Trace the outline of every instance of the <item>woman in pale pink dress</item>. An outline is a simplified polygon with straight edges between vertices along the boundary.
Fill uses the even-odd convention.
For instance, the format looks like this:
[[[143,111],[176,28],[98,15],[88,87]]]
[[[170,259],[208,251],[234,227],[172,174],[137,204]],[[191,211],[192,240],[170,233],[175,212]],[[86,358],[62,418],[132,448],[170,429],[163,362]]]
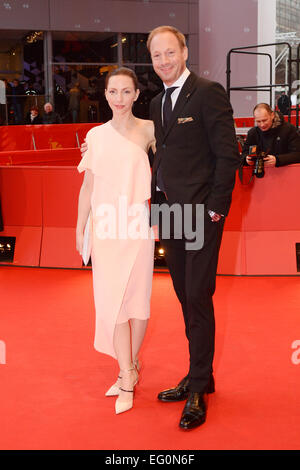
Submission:
[[[86,138],[87,149],[78,167],[79,172],[86,171],[79,196],[76,235],[76,248],[82,254],[85,227],[90,213],[91,251],[95,308],[96,312],[95,349],[117,359],[120,368],[120,372],[116,383],[106,392],[107,396],[117,396],[115,410],[117,414],[132,409],[134,387],[138,380],[138,354],[144,338],[150,313],[150,301],[153,271],[154,240],[149,227],[148,201],[150,197],[151,173],[148,158],[148,149],[155,146],[153,121],[138,119],[132,114],[132,108],[139,95],[136,76],[132,70],[122,67],[110,73],[107,77],[105,95],[113,114],[111,121],[93,128],[88,133]]]

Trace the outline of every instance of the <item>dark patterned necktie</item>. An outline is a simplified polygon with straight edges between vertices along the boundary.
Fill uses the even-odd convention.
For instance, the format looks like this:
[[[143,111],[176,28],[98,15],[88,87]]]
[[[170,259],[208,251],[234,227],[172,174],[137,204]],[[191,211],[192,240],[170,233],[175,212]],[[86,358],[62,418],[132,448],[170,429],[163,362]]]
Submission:
[[[173,92],[177,87],[169,87],[171,88],[167,88],[165,92],[165,99],[163,107],[163,125],[164,129],[166,129],[170,121],[171,116],[172,112],[172,103],[171,96]]]
[[[171,87],[166,89],[165,94],[165,99],[163,107],[163,126],[164,130],[166,130],[168,125],[169,124],[172,113],[172,103],[171,96],[173,92],[177,87]],[[161,172],[162,174],[160,167],[158,167],[157,174],[157,185],[160,190],[164,192],[165,192],[165,188],[162,177]]]

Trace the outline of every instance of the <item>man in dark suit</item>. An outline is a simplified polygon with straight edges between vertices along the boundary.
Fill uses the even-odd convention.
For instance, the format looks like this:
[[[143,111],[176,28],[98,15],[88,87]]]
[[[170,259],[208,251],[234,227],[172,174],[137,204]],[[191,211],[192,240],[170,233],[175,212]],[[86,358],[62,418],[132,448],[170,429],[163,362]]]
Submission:
[[[45,103],[44,108],[44,112],[45,110],[42,120],[44,125],[45,124],[62,124],[62,120],[58,113],[55,112],[54,113],[52,104],[48,102],[49,103]]]
[[[291,104],[291,102],[290,98],[286,95],[284,91],[283,91],[277,102],[279,110],[283,115],[288,115]]]
[[[163,26],[152,31],[149,36],[147,45],[151,56],[154,69],[163,82],[165,90],[153,99],[150,106],[150,117],[155,123],[156,151],[153,164],[152,190],[151,203],[172,205],[177,203],[183,208],[185,203],[190,205],[194,212],[197,205],[204,205],[204,243],[202,249],[187,249],[185,236],[179,239],[174,235],[176,228],[170,229],[171,237],[164,239],[162,234],[163,224],[159,227],[161,243],[165,249],[166,259],[176,294],[181,304],[185,322],[186,335],[189,343],[190,363],[188,374],[181,380],[177,386],[159,393],[158,399],[164,402],[187,400],[179,424],[182,429],[192,429],[204,423],[206,416],[206,405],[205,394],[214,392],[213,363],[215,330],[214,311],[212,297],[214,293],[218,258],[225,218],[229,210],[236,171],[240,160],[234,128],[231,106],[224,89],[220,84],[200,78],[185,67],[188,54],[184,35],[173,27]]]

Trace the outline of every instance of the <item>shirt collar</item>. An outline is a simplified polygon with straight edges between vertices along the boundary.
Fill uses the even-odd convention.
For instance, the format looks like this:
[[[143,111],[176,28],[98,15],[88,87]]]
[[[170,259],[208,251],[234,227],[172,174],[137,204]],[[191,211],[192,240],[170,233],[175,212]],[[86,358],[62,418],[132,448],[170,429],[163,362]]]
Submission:
[[[170,86],[175,87],[181,88],[190,74],[190,72],[186,67],[185,69],[181,76]],[[164,84],[165,91],[169,87]]]

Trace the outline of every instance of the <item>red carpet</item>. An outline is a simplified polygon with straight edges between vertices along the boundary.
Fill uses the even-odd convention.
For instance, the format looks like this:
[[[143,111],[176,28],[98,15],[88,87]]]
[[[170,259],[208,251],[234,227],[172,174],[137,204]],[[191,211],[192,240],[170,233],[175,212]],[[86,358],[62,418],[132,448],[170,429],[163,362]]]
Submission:
[[[156,400],[157,392],[176,383],[186,372],[187,348],[180,311],[168,274],[155,274],[153,286],[152,316],[141,356],[142,366],[141,379],[136,391],[134,409],[122,415],[114,415],[114,398],[106,398],[103,393],[114,382],[118,369],[114,360],[95,351],[93,347],[94,319],[91,271],[4,267],[0,267],[1,302],[0,339],[6,348],[6,364],[0,364],[1,393],[0,410],[1,417],[0,444],[1,450],[55,449],[78,450],[117,449],[248,450],[277,450],[300,449],[300,363],[300,355],[292,347],[293,342],[300,339],[300,277],[256,278],[218,277],[215,298],[216,322],[216,350],[215,363],[216,393],[209,398],[207,423],[188,434],[179,430],[178,423],[184,403],[162,404]],[[292,353],[299,361],[292,361]]]

